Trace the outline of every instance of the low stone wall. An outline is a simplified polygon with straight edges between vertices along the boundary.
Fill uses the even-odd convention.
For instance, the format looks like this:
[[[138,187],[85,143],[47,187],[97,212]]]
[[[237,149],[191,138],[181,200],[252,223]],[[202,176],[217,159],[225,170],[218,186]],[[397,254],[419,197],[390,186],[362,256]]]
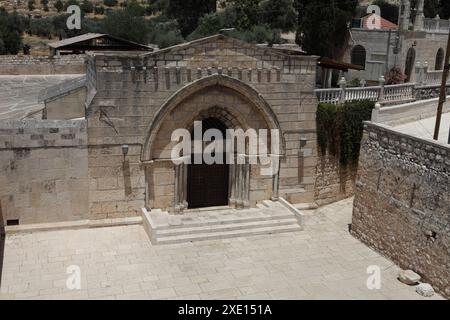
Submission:
[[[332,203],[353,196],[354,192],[354,182],[356,174],[355,169],[349,167],[347,168],[342,168],[338,158],[328,155],[319,155],[316,168],[315,193],[315,202],[320,206]]]
[[[16,121],[0,121],[0,198],[4,221],[19,220],[19,224],[60,222],[86,219],[89,211],[88,204],[89,191],[87,138],[86,121],[82,120],[73,121],[37,120]]]
[[[56,56],[52,57],[48,56],[28,56],[6,55],[4,56],[0,56],[0,75],[34,75],[57,74],[82,74],[86,72],[85,59],[85,55],[72,55]]]
[[[353,235],[391,259],[405,269],[411,269],[418,273],[437,290],[449,299],[450,297],[450,147],[445,145],[399,133],[384,125],[366,123],[359,164],[353,214],[352,231]]]
[[[386,106],[379,109],[374,109],[372,113],[372,122],[387,124],[393,126],[416,121],[436,116],[438,103],[439,99],[437,98],[431,99],[393,106]],[[450,96],[448,96],[447,101],[444,105],[443,112],[450,112]]]

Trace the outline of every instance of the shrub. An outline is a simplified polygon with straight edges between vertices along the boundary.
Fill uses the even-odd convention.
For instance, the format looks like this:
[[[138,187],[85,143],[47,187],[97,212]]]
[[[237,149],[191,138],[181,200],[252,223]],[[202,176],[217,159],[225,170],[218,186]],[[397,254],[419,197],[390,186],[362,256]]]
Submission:
[[[385,74],[386,83],[387,85],[400,84],[404,83],[404,82],[407,78],[406,76],[401,70],[398,66],[395,66],[389,70],[390,71]]]
[[[106,6],[111,7],[113,7],[117,5],[118,1],[116,0],[104,0],[103,2]]]

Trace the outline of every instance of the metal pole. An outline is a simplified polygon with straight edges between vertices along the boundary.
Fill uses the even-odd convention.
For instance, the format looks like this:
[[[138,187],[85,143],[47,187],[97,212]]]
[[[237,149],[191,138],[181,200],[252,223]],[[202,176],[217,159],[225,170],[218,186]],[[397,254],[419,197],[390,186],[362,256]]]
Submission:
[[[444,68],[442,80],[440,91],[440,95],[438,107],[437,112],[435,128],[434,135],[434,140],[438,140],[439,136],[440,127],[442,114],[443,106],[446,100],[446,87],[447,79],[449,74],[450,60],[450,28],[449,30],[449,34],[445,59],[445,63]]]

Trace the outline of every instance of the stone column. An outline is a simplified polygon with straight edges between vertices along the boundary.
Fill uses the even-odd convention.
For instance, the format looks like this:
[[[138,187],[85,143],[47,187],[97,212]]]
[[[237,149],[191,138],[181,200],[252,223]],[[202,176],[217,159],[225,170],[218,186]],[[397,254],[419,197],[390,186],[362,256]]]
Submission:
[[[187,165],[183,163],[175,166],[175,181],[174,204],[174,213],[181,213],[188,207],[187,198]]]
[[[380,92],[380,93],[378,101],[379,103],[383,103],[385,99],[385,84],[386,80],[385,80],[384,76],[380,76],[379,80]]]
[[[341,89],[339,101],[342,105],[343,102],[344,104],[346,100],[346,90],[347,82],[345,78],[343,77],[342,77],[338,84],[340,84],[339,85]]]
[[[415,20],[414,25],[414,30],[417,31],[423,31],[424,25],[424,18],[425,20],[424,11],[424,0],[418,0],[417,3]]]

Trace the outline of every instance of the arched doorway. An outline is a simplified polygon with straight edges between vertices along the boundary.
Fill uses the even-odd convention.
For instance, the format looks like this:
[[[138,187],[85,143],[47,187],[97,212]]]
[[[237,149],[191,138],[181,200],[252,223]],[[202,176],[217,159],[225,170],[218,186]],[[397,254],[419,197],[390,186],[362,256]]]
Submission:
[[[411,80],[412,74],[414,67],[415,63],[416,53],[414,48],[410,48],[407,53],[406,60],[405,68],[406,82],[410,82]]]
[[[191,164],[188,165],[187,184],[187,196],[188,208],[198,208],[228,205],[229,195],[229,166],[226,162],[225,156],[225,152],[216,156],[221,159],[217,163],[209,164],[205,163],[203,156],[197,158],[201,160],[201,163],[197,163],[195,154],[193,154]],[[202,137],[208,129],[215,129],[219,131],[224,139],[225,139],[227,128],[223,122],[216,118],[210,117],[201,121],[202,125]],[[223,149],[225,151],[225,140],[223,140]],[[195,137],[192,133],[190,137]],[[206,143],[202,142],[203,146]]]
[[[444,50],[441,48],[440,48],[437,53],[436,57],[435,68],[436,71],[441,70],[443,70],[444,65],[444,61],[445,55]]]

